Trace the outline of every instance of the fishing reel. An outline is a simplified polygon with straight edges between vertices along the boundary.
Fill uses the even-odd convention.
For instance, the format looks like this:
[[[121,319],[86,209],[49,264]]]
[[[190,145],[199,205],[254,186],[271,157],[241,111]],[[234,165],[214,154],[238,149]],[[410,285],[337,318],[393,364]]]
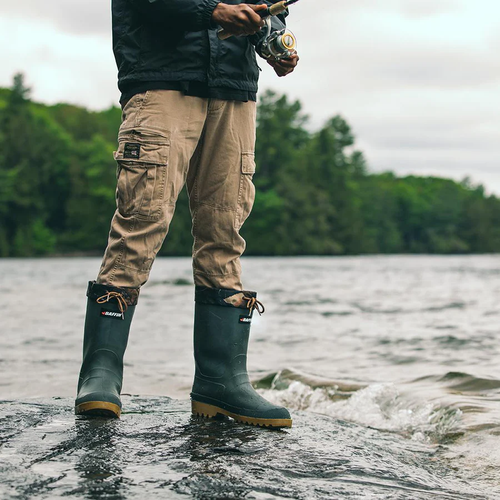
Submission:
[[[267,32],[261,47],[261,53],[264,58],[268,59],[273,58],[277,61],[291,57],[296,51],[297,42],[293,33],[286,29],[279,31],[271,32],[271,19],[267,17],[266,24]]]
[[[277,61],[291,57],[296,52],[296,39],[291,31],[284,29],[280,31],[272,32],[271,21],[271,17],[278,15],[287,10],[289,6],[300,0],[283,0],[277,2],[270,6],[263,12],[258,13],[265,21],[265,26],[262,28],[267,30],[261,48],[261,53],[264,58],[268,59],[273,58]],[[232,36],[221,27],[217,33],[219,40],[225,40]]]

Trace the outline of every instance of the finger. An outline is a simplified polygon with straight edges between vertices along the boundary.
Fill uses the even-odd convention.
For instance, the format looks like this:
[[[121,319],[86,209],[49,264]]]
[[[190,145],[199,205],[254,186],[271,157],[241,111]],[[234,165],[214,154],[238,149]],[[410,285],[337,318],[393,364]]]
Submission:
[[[294,60],[296,61],[284,61],[284,65],[285,67],[295,69],[293,68],[297,67],[298,61]]]
[[[262,23],[263,25],[264,23],[263,18],[268,10],[267,5],[263,4],[258,4],[260,5],[249,5],[249,6],[259,17]]]
[[[260,29],[264,26],[264,22],[262,18],[258,13],[258,12],[266,9],[268,8],[264,5],[247,5],[247,9],[245,9],[245,12],[251,22],[255,25],[256,29]],[[264,9],[255,9],[258,7],[264,7]]]
[[[284,70],[291,70],[295,69],[296,65],[297,64],[291,63],[287,63],[284,61],[281,61],[277,62],[276,66],[279,67]]]
[[[293,72],[294,68],[276,68],[276,70],[279,76],[285,76]]]
[[[252,25],[250,26],[247,25],[243,28],[246,35],[252,35],[256,33],[261,29],[260,27],[256,27]]]
[[[285,58],[281,59],[279,62],[285,63],[288,65],[292,65],[294,66],[298,64],[299,58],[297,55],[292,55],[292,56]]]
[[[268,9],[267,5],[263,4],[248,4],[249,7],[256,12],[264,11]]]
[[[276,65],[272,68],[274,68],[275,72],[281,76],[282,75],[287,74],[292,71],[293,71],[293,68],[286,68],[279,65]]]
[[[280,59],[277,63],[283,66],[290,67],[295,67],[297,63],[297,61],[296,60],[288,59]]]
[[[270,59],[267,59],[267,63],[275,69],[280,68],[279,63],[276,59],[272,58],[268,58]]]

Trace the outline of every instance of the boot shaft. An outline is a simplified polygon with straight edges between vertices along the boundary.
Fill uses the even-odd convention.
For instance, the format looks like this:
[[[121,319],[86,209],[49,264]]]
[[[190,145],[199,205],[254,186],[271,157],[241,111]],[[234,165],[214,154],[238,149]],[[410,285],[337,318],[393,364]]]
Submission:
[[[112,385],[120,390],[123,372],[123,358],[127,346],[131,322],[134,314],[137,301],[137,297],[127,291],[104,285],[100,285],[90,281],[87,293],[88,297],[84,333],[83,352],[83,360],[79,378],[78,391],[80,392],[83,384],[87,384],[90,379],[96,380],[100,377],[109,381]]]
[[[202,287],[196,287],[195,298],[194,353],[196,370],[193,392],[220,394],[242,384],[249,384],[247,369],[247,352],[253,311],[256,306],[256,293],[252,292],[223,289],[213,289]]]
[[[197,372],[209,377],[221,377],[225,374],[237,371],[246,371],[246,361],[250,330],[250,321],[241,322],[239,317],[252,318],[246,312],[236,308],[196,303],[195,308],[194,339],[194,354]]]
[[[119,306],[116,302],[110,301],[103,303],[97,303],[89,297],[87,303],[84,332],[83,355],[84,359],[93,351],[97,349],[108,349],[114,352],[122,359],[127,345],[130,326],[135,310],[135,306],[128,306],[127,311],[121,311]]]

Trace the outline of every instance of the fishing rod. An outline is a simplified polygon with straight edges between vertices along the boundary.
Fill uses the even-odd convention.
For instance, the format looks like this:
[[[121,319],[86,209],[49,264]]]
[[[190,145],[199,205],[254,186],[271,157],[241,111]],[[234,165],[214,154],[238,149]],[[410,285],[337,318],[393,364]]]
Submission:
[[[290,57],[295,52],[296,46],[296,39],[291,31],[284,29],[280,31],[271,32],[271,18],[284,12],[291,5],[300,0],[287,0],[285,1],[280,1],[270,6],[265,10],[258,13],[265,21],[265,27],[267,31],[262,44],[261,51],[262,55],[266,58],[273,58],[278,60]],[[217,33],[220,40],[229,39],[232,35],[222,28]]]

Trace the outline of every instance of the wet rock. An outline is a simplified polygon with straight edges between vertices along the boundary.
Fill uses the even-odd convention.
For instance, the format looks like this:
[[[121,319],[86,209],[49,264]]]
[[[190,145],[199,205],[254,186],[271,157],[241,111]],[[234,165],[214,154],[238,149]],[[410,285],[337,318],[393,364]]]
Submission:
[[[0,402],[0,497],[49,499],[67,497],[96,499],[155,498],[239,499],[317,499],[346,497],[350,498],[401,499],[405,498],[428,499],[432,493],[447,498],[457,498],[466,493],[468,498],[486,498],[455,477],[451,471],[435,460],[436,447],[410,441],[396,434],[384,433],[326,416],[297,412],[292,430],[273,431],[240,425],[230,420],[208,420],[191,417],[188,402],[161,397],[124,397],[124,415],[120,420],[88,419],[73,416],[73,399],[55,399]]]

